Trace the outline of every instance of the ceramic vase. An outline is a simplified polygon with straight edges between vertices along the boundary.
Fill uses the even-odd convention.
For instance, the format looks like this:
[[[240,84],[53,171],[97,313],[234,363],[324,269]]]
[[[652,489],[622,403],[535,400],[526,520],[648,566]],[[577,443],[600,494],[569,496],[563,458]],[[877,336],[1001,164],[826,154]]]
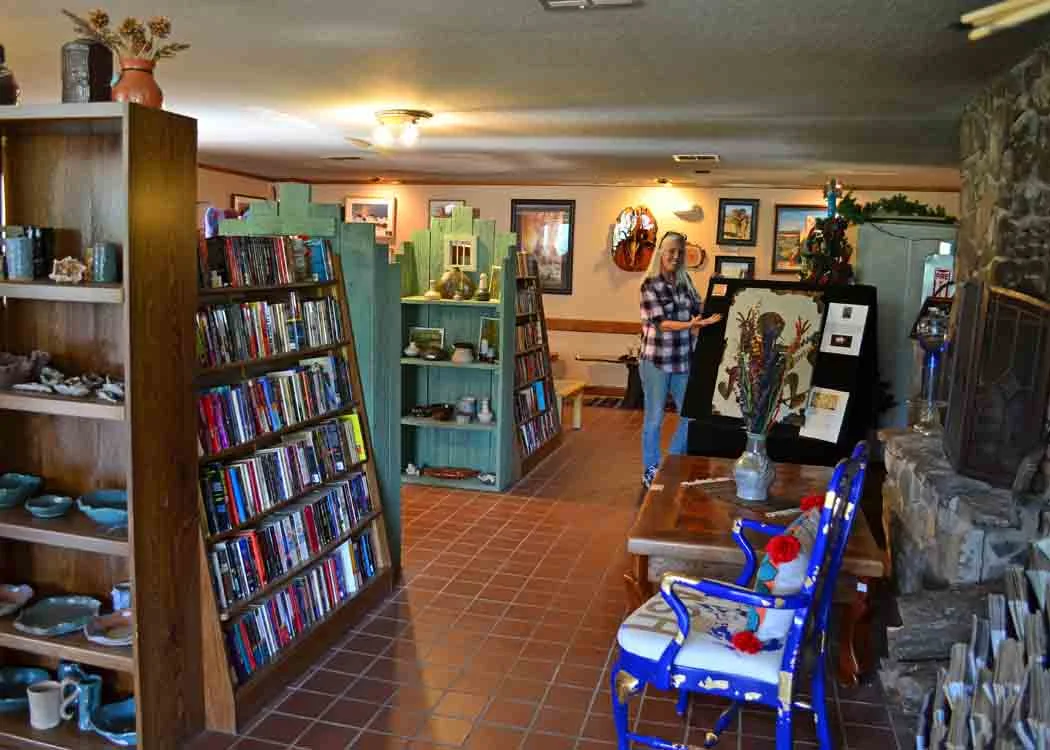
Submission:
[[[13,73],[6,64],[4,48],[0,44],[0,105],[18,105],[20,97],[20,89]]]
[[[113,75],[113,53],[104,45],[90,39],[79,39],[66,43],[62,48],[62,103],[82,103],[104,101],[110,101],[112,94],[111,86]]]
[[[745,501],[762,502],[768,498],[769,489],[775,477],[775,468],[766,451],[766,435],[758,433],[747,433],[746,449],[734,465],[734,477],[736,482],[738,498]]]
[[[491,424],[494,420],[494,414],[491,408],[491,398],[481,398],[479,401],[479,406],[477,414],[478,422],[482,424]]]
[[[130,102],[153,108],[161,108],[163,104],[163,93],[156,81],[154,75],[155,61],[138,58],[121,58],[120,63],[121,75],[119,81],[113,86],[112,97],[114,101],[123,102]]]

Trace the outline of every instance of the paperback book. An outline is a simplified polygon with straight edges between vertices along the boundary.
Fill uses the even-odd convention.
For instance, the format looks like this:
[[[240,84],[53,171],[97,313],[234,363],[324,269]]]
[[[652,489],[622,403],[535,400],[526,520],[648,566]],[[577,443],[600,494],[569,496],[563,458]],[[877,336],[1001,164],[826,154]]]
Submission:
[[[200,283],[202,288],[277,286],[303,282],[323,282],[335,279],[331,247],[327,239],[307,239],[299,237],[271,236],[248,236],[244,237],[215,237],[207,239],[203,245],[199,259]]]

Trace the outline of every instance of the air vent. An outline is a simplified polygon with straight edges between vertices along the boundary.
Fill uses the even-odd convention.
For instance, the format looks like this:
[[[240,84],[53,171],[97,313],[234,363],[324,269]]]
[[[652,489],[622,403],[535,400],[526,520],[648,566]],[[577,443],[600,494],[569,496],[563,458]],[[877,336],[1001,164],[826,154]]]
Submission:
[[[698,163],[702,162],[711,163],[717,163],[721,160],[718,154],[676,154],[672,157],[675,162],[684,163]]]
[[[712,170],[708,169],[696,169],[698,170],[694,170],[694,174],[700,175],[704,175],[711,174]]]
[[[363,159],[363,156],[350,155],[348,156],[325,156],[320,158],[326,161],[341,162],[358,161]]]
[[[548,11],[583,10],[593,10],[635,7],[643,5],[642,0],[539,0],[541,5]]]

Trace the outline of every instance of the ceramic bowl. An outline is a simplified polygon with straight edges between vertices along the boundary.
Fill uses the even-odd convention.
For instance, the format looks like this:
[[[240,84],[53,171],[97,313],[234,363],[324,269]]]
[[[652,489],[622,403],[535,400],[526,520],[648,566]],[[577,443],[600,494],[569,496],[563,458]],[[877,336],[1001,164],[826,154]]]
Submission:
[[[11,713],[28,711],[27,687],[38,682],[50,680],[51,676],[48,671],[40,668],[16,667],[0,667],[0,713]]]
[[[31,475],[12,473],[0,475],[0,508],[11,508],[22,503],[28,498],[40,491],[43,485],[43,480],[39,477]]]
[[[454,412],[454,406],[449,403],[440,403],[430,405],[431,413],[431,417],[436,420],[443,421],[448,421],[452,419]]]
[[[94,521],[105,526],[119,526],[126,525],[128,516],[127,507],[127,494],[125,490],[95,490],[77,499],[77,508]]]
[[[124,746],[132,746],[137,744],[136,725],[136,709],[134,697],[127,700],[102,706],[95,711],[92,717],[95,732],[113,744]]]
[[[134,622],[131,610],[126,609],[109,614],[95,617],[84,626],[85,637],[90,641],[105,646],[127,646],[132,644],[134,632]]]
[[[13,614],[19,611],[33,596],[34,592],[33,588],[27,585],[2,584],[0,587],[0,616],[5,616]]]
[[[81,630],[90,620],[98,615],[101,605],[99,600],[85,596],[57,596],[43,599],[22,610],[16,619],[14,625],[17,630],[36,636],[52,636],[63,635]]]
[[[72,506],[73,502],[72,497],[49,494],[44,494],[27,500],[24,507],[35,517],[43,519],[57,518],[68,512]]]

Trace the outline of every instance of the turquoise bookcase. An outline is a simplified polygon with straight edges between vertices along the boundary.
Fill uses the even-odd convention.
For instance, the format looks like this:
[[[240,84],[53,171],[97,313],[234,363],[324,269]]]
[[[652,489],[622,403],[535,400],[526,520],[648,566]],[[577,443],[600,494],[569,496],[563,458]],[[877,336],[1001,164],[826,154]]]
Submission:
[[[495,221],[475,218],[472,207],[457,207],[450,219],[432,219],[430,229],[413,233],[410,242],[404,242],[400,263],[401,288],[400,347],[406,346],[411,327],[443,328],[446,345],[463,342],[479,343],[482,318],[498,318],[498,362],[457,364],[447,361],[434,362],[399,356],[401,390],[400,395],[401,459],[403,470],[409,462],[418,467],[451,467],[472,469],[496,475],[495,484],[486,484],[476,478],[457,480],[402,474],[401,482],[486,491],[501,491],[513,484],[520,476],[520,460],[516,445],[513,409],[516,275],[514,265],[516,234],[495,231]],[[499,298],[488,302],[423,299],[429,280],[439,279],[444,272],[445,240],[450,237],[475,239],[477,270],[469,273],[476,282],[481,272],[492,274],[499,289]],[[413,406],[457,402],[463,396],[490,398],[496,421],[490,425],[457,423],[409,416]]]

